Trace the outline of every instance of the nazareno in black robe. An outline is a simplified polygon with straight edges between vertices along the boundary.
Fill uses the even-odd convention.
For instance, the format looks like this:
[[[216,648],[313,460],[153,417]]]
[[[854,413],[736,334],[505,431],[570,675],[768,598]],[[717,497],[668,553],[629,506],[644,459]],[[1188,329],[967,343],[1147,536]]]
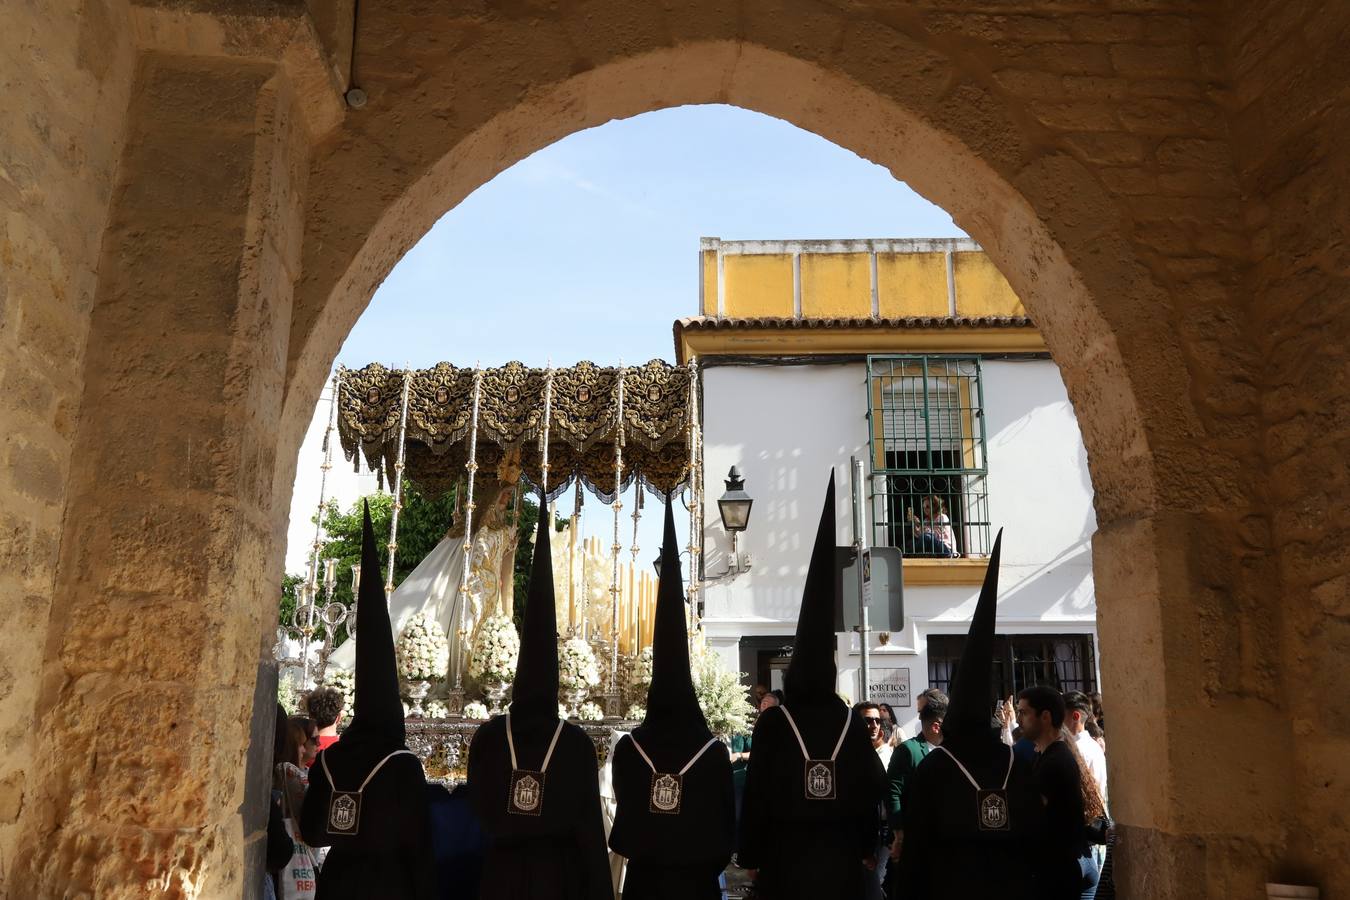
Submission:
[[[311,846],[331,846],[319,876],[316,897],[320,900],[369,900],[373,898],[435,898],[437,893],[426,782],[420,761],[415,756],[399,755],[390,759],[363,792],[358,835],[351,836],[330,835],[326,829],[331,790],[318,759],[312,768],[301,820],[302,835]],[[356,753],[344,737],[324,751],[334,780],[340,790],[355,789],[385,753],[381,748],[362,748]],[[346,753],[333,752],[342,746]]]
[[[468,764],[468,783],[472,807],[488,839],[479,897],[495,900],[613,900],[599,792],[599,772],[594,744],[578,726],[564,722],[544,777],[538,815],[509,812],[512,786],[512,761],[507,739],[508,716],[498,716],[480,726],[471,743]],[[558,725],[558,655],[548,515],[540,515],[509,719],[519,769],[540,771]]]
[[[759,870],[757,881],[759,896],[765,900],[845,900],[862,898],[865,875],[864,860],[876,852],[880,823],[880,803],[887,785],[884,768],[861,723],[842,699],[830,704],[794,705],[790,695],[787,704],[813,759],[829,758],[846,717],[850,723],[836,762],[836,800],[808,800],[805,796],[805,771],[802,751],[781,707],[773,707],[762,713],[754,730],[743,804],[741,838],[737,859],[739,866]]]
[[[506,716],[499,716],[483,724],[474,735],[469,756],[468,779],[474,812],[488,838],[479,897],[491,900],[614,900],[599,795],[597,755],[591,739],[576,725],[565,722],[545,775],[541,812],[537,817],[507,813],[512,769],[506,737]],[[520,721],[512,714],[511,725],[520,767],[538,771],[559,720],[532,716]]]
[[[908,780],[903,808],[904,836],[897,878],[905,900],[942,900],[953,897],[995,897],[1001,900],[1030,900],[1043,895],[1033,885],[1042,861],[1037,837],[1043,830],[1044,813],[1034,785],[1030,762],[1015,760],[1008,787],[1011,827],[1007,832],[981,832],[976,825],[976,792],[948,755],[935,749],[923,760]],[[960,759],[981,786],[1000,786],[1007,771],[1009,749],[992,732],[985,749],[963,752]]]
[[[611,765],[617,808],[610,836],[610,849],[629,860],[623,893],[624,900],[720,900],[719,877],[731,859],[734,824],[734,791],[727,745],[713,738],[697,702],[691,676],[683,590],[673,518],[668,499],[653,643],[653,675],[647,698],[645,722],[616,744]],[[678,811],[662,811],[653,804],[653,765],[661,775],[677,774],[693,760],[681,778]],[[651,761],[651,766],[638,750],[639,746]]]
[[[317,897],[321,900],[366,900],[385,897],[429,900],[437,895],[426,781],[419,758],[407,752],[392,634],[368,508],[363,527],[362,570],[356,627],[355,706],[353,719],[340,740],[320,753],[310,771],[310,782],[301,814],[301,833],[310,846],[331,848],[317,880]],[[355,833],[334,833],[328,817],[335,787],[340,792],[356,791],[382,760],[393,753],[362,790]]]
[[[1036,881],[1043,855],[1044,814],[1030,763],[1014,759],[1010,748],[1002,743],[990,715],[995,695],[990,687],[1001,540],[1001,531],[990,559],[985,580],[954,681],[949,708],[942,725],[943,743],[927,755],[908,781],[903,805],[904,833],[898,878],[906,900],[937,900],[950,897],[997,897],[1001,900],[1022,900],[1043,895]],[[953,759],[959,760],[982,790],[999,789],[1007,778],[1008,826],[1004,831],[980,828],[979,793]]]
[[[828,759],[845,732],[835,763],[833,799],[807,799],[805,756],[783,709],[775,706],[762,713],[754,730],[744,798],[737,863],[746,869],[758,869],[757,886],[762,900],[856,900],[864,895],[865,861],[877,851],[882,800],[889,782],[862,723],[836,693],[834,572],[835,528],[834,478],[831,474],[805,586],[792,657],[785,680],[785,704],[800,731],[811,759]]]

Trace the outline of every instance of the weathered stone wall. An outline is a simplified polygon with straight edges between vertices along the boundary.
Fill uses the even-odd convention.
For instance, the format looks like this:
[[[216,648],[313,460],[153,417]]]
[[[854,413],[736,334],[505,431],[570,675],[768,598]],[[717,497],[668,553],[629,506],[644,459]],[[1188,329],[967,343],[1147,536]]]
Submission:
[[[0,33],[0,80],[6,95],[0,133],[0,436],[0,639],[0,887],[12,882],[19,816],[32,797],[36,701],[54,589],[66,484],[81,401],[85,345],[97,277],[97,259],[122,146],[133,59],[122,0],[87,0],[78,15],[60,14],[38,4],[9,4]]]
[[[228,18],[188,8],[105,6],[90,0],[77,17],[24,11],[0,62],[28,106],[0,146],[3,327],[7,429],[6,507],[28,512],[14,520],[5,588],[0,774],[0,895],[204,896],[255,892],[260,884],[243,876],[259,849],[269,771],[272,710],[265,655],[275,617],[276,573],[284,547],[285,507],[273,510],[274,479],[294,464],[274,465],[293,284],[297,276],[309,132],[329,128],[340,106],[304,10],[257,3]]]
[[[140,58],[109,229],[103,244],[88,350],[83,409],[71,471],[58,585],[62,601],[53,611],[32,798],[25,814],[25,865],[17,877],[44,895],[75,887],[102,896],[131,895],[136,888],[177,896],[239,890],[244,860],[244,765],[264,637],[274,625],[278,525],[286,513],[272,508],[275,436],[280,412],[291,286],[297,271],[306,146],[291,86],[276,63],[150,53]]]
[[[335,103],[345,80],[342,0],[162,0],[129,9],[88,0],[70,20],[23,9],[0,40],[0,71],[26,111],[0,139],[0,379],[5,462],[0,664],[16,675],[0,680],[0,888],[10,896],[248,895],[267,761],[270,712],[265,666],[296,450],[331,359],[382,277],[436,218],[506,165],[579,128],[677,103],[724,101],[784,117],[885,165],[945,208],[986,247],[1036,319],[1062,370],[1088,446],[1099,520],[1095,557],[1123,897],[1254,899],[1271,875],[1330,880],[1347,866],[1347,623],[1346,315],[1346,10],[1314,1],[1199,5],[1178,0],[935,0],[865,3],[577,0],[561,3],[388,4],[362,20],[355,77],[371,104],[344,115]],[[1326,695],[1299,696],[1310,682],[1329,685]]]
[[[1254,262],[1246,280],[1251,312],[1247,325],[1261,359],[1260,446],[1268,478],[1263,488],[1269,528],[1251,541],[1269,542],[1278,560],[1280,583],[1269,621],[1279,661],[1265,670],[1265,696],[1287,716],[1292,755],[1288,778],[1291,807],[1285,849],[1273,866],[1274,877],[1298,883],[1322,882],[1323,896],[1346,896],[1345,877],[1350,871],[1350,550],[1350,203],[1346,199],[1350,172],[1350,60],[1350,3],[1297,4],[1257,1],[1235,3],[1227,42],[1234,82],[1232,136],[1239,174],[1250,201],[1245,214],[1253,235]]]
[[[372,99],[318,149],[292,341],[288,401],[302,420],[335,349],[388,267],[449,207],[497,171],[560,136],[607,120],[679,103],[723,101],[781,116],[882,164],[952,213],[1000,266],[1044,331],[1079,413],[1096,488],[1098,590],[1105,683],[1112,700],[1114,799],[1127,836],[1122,854],[1135,897],[1253,897],[1282,852],[1291,808],[1284,772],[1291,758],[1287,741],[1250,755],[1213,756],[1215,737],[1235,748],[1248,730],[1288,733],[1288,717],[1268,701],[1267,673],[1279,667],[1280,642],[1263,623],[1278,615],[1278,570],[1270,545],[1249,546],[1267,522],[1260,443],[1259,355],[1248,330],[1249,295],[1241,278],[1251,251],[1250,227],[1228,140],[1225,20],[1185,3],[986,3],[856,4],[846,13],[827,5],[681,3],[641,14],[617,3],[591,2],[556,8],[428,9],[383,16],[362,31],[361,83]]]

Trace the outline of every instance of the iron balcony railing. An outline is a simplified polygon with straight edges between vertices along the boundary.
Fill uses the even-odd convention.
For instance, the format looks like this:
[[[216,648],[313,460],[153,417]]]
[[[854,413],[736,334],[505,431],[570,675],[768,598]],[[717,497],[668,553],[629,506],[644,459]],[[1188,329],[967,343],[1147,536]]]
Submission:
[[[990,551],[990,520],[985,476],[972,473],[952,474],[903,474],[886,472],[874,474],[872,479],[873,539],[886,545],[900,548],[906,558],[958,558],[987,556]]]
[[[868,357],[868,375],[871,463],[871,504],[874,541],[901,548],[906,556],[925,558],[987,557],[991,547],[987,483],[985,422],[979,357],[903,355]]]

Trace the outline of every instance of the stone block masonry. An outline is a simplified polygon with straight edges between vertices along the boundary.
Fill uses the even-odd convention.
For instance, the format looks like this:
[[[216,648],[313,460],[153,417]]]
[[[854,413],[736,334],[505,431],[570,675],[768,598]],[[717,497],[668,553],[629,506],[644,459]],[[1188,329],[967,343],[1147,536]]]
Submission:
[[[680,103],[724,102],[785,118],[879,163],[945,208],[989,253],[1036,321],[1062,373],[1087,445],[1100,530],[1095,546],[1104,686],[1113,725],[1112,780],[1122,826],[1120,896],[1153,900],[1257,900],[1264,880],[1319,882],[1332,898],[1350,861],[1349,691],[1347,397],[1347,69],[1350,5],[1300,0],[1199,4],[1170,0],[926,0],[916,3],[723,2],[397,5],[360,19],[356,71],[348,72],[351,4],[89,0],[62,14],[20,4],[0,31],[0,78],[11,100],[0,142],[0,690],[0,892],[12,896],[251,896],[268,764],[266,637],[273,623],[295,451],[333,357],[379,281],[437,218],[502,169],[578,129]],[[370,97],[359,112],[340,105],[351,76]]]

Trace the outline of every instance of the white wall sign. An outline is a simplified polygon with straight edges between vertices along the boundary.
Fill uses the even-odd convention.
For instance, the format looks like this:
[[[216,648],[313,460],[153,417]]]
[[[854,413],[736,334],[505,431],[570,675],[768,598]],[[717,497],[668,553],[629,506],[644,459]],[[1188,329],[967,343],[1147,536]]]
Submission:
[[[887,703],[894,707],[911,707],[910,676],[910,669],[906,668],[871,670],[866,699],[879,703]]]

